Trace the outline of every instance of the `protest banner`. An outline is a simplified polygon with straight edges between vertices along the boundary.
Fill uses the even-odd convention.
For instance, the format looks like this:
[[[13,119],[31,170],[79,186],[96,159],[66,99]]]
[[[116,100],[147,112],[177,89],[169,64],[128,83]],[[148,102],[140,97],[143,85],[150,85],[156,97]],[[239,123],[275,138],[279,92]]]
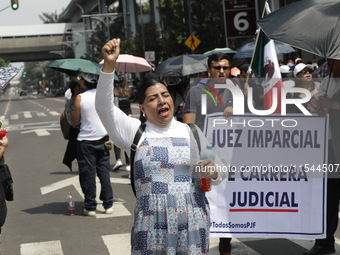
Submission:
[[[328,128],[328,119],[316,116],[292,115],[275,115],[267,116],[245,115],[226,118],[220,113],[207,115],[205,124],[204,133],[216,152],[223,161],[224,166],[216,166],[218,171],[228,171],[228,178],[207,193],[211,211],[211,237],[265,238],[325,238],[326,197],[327,171],[338,171],[337,167],[331,169],[327,162]]]

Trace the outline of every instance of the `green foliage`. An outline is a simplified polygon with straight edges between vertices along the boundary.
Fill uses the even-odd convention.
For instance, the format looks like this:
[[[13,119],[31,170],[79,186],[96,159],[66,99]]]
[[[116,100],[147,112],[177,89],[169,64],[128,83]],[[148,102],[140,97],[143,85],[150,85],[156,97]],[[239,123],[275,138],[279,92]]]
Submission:
[[[223,5],[221,0],[215,0],[203,1],[193,1],[192,8],[192,13],[193,33],[201,40],[201,44],[198,47],[195,53],[203,53],[214,48],[222,47],[226,47],[225,35],[224,30],[224,20]]]
[[[40,16],[40,14],[38,15],[41,20],[42,20],[44,24],[53,23],[57,23],[58,17],[56,10],[54,13],[49,13],[43,12]]]
[[[9,66],[10,62],[4,59],[0,58],[0,67],[8,67]]]
[[[162,26],[161,39],[160,43],[161,51],[156,52],[160,55],[160,59],[163,60],[167,59],[168,57],[180,55],[186,53],[188,49],[183,43],[188,35],[186,31],[185,24],[182,23],[185,18],[184,10],[182,5],[182,1],[172,0],[161,0],[160,9],[159,9],[162,20]]]

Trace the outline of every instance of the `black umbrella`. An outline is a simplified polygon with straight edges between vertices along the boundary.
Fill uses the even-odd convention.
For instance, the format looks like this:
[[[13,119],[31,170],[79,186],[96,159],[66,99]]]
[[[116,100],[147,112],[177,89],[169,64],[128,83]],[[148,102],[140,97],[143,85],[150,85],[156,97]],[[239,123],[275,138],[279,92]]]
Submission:
[[[186,55],[182,55],[170,58],[160,63],[155,70],[155,74],[164,77],[172,77],[185,76],[205,71],[207,70],[207,61],[208,57],[201,54],[190,54]]]
[[[235,55],[234,54],[233,58],[250,58],[252,57],[255,46],[255,41],[253,41],[245,44],[239,48]],[[274,41],[276,52],[278,54],[285,54],[293,52],[295,52],[295,50],[294,48],[287,44],[282,42]]]
[[[261,19],[257,22],[260,27],[269,38],[290,44],[294,47],[317,55],[325,58],[334,59],[340,59],[340,0],[302,0],[285,6]]]

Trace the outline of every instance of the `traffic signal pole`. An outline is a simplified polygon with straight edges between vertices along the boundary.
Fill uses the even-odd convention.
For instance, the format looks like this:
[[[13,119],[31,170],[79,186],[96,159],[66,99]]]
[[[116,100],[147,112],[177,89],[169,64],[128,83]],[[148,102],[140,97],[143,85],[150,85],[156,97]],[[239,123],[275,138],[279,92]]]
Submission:
[[[13,10],[17,10],[19,8],[19,4],[18,1],[20,0],[11,0],[11,6]]]

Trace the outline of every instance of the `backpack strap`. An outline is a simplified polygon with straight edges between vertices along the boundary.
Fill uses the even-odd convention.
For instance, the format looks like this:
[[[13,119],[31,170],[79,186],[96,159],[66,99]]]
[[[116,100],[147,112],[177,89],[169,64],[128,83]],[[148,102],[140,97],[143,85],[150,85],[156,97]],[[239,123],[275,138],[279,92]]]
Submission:
[[[145,123],[141,123],[136,133],[132,144],[131,145],[130,159],[131,165],[130,180],[133,192],[136,197],[136,192],[134,182],[134,160],[135,154],[137,147],[139,141],[145,129]]]
[[[200,139],[198,134],[197,127],[195,124],[191,123],[186,123],[190,128],[193,134],[198,146],[199,152],[201,151],[201,146]]]

